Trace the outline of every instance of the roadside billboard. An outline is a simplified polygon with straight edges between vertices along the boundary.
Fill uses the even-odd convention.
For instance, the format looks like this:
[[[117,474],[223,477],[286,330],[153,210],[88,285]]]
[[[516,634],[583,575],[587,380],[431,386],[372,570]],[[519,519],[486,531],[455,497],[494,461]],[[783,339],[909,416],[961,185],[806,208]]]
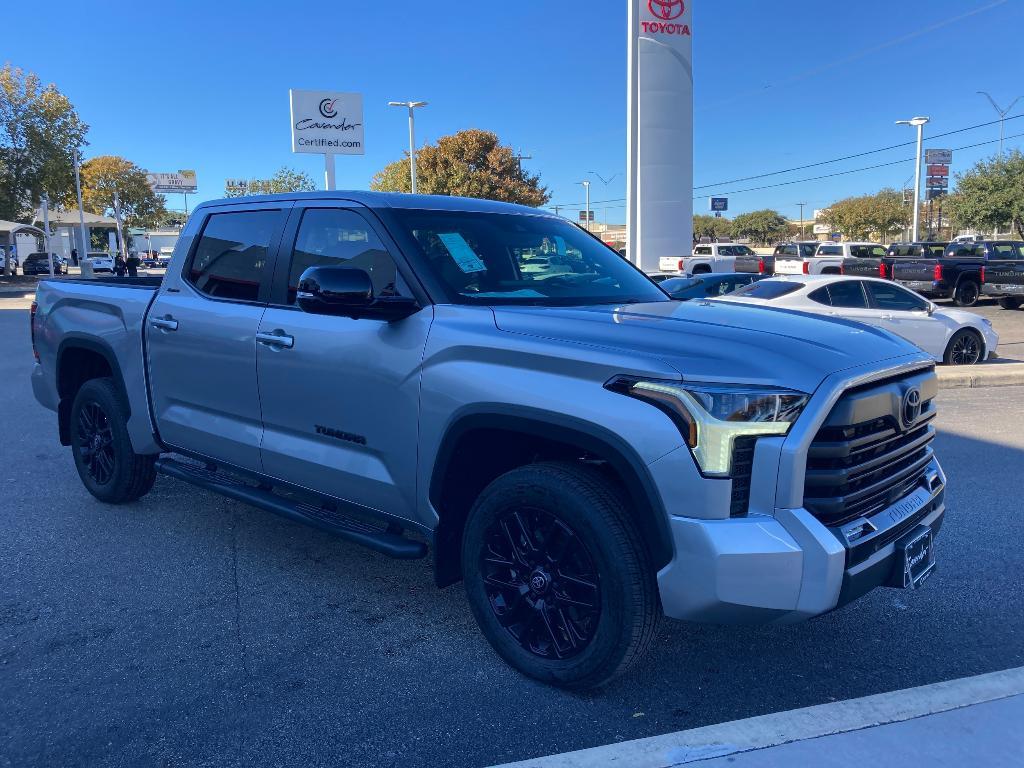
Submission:
[[[183,170],[176,173],[147,173],[147,182],[154,192],[161,193],[172,193],[191,194],[197,191],[197,181],[196,172],[189,170]]]
[[[925,160],[926,164],[931,165],[939,164],[944,165],[951,165],[952,161],[953,151],[948,149],[927,149],[925,152]]]

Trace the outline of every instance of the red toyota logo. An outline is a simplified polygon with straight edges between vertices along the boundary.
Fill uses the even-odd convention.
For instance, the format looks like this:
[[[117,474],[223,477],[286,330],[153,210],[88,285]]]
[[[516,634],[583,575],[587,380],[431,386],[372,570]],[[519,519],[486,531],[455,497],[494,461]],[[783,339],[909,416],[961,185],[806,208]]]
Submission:
[[[667,21],[679,18],[685,12],[685,5],[683,0],[649,0],[648,4],[650,12],[659,19]]]

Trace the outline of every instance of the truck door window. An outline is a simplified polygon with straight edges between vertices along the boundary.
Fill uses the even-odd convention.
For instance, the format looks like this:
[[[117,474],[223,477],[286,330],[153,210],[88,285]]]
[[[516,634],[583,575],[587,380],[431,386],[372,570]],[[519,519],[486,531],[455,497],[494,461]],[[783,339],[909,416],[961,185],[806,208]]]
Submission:
[[[254,302],[259,300],[260,287],[268,265],[268,247],[282,215],[279,210],[259,210],[212,214],[206,223],[187,272],[186,279],[200,291],[214,298]]]
[[[295,304],[298,282],[303,272],[310,267],[325,265],[342,266],[363,270],[370,276],[376,296],[392,296],[400,294],[397,285],[397,269],[394,261],[366,220],[356,212],[344,209],[322,208],[309,208],[303,214],[291,257],[288,283],[287,304]]]
[[[871,248],[871,257],[876,258],[883,258],[887,256],[887,250],[882,246],[875,246]]]
[[[1013,244],[1009,243],[998,243],[993,246],[993,252],[991,258],[998,259],[1010,259],[1014,257],[1016,250]]]
[[[862,287],[861,281],[843,281],[829,283],[827,286],[832,306],[842,308],[867,308],[867,302]]]

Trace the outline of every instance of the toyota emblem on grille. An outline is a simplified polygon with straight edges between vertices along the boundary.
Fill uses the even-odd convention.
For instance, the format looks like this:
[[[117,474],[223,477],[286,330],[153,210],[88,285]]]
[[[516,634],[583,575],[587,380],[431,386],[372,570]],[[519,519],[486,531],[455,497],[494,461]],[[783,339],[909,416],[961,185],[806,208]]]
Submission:
[[[922,403],[921,392],[917,387],[913,387],[906,392],[903,398],[901,418],[904,426],[908,428],[913,426],[921,415],[922,407]]]

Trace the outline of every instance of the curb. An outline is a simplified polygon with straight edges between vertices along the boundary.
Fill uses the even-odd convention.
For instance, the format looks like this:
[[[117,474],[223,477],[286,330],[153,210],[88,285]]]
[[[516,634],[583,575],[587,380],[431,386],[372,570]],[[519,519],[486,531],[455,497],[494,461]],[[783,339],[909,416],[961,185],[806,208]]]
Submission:
[[[944,367],[937,368],[939,389],[978,388],[1013,386],[1024,385],[1024,363],[997,363],[995,364],[984,364],[980,366]]]
[[[594,768],[610,766],[627,766],[631,768],[665,768],[839,734],[905,721],[1024,694],[1024,666],[1012,669],[898,691],[718,724],[669,734],[502,765],[495,768]]]

